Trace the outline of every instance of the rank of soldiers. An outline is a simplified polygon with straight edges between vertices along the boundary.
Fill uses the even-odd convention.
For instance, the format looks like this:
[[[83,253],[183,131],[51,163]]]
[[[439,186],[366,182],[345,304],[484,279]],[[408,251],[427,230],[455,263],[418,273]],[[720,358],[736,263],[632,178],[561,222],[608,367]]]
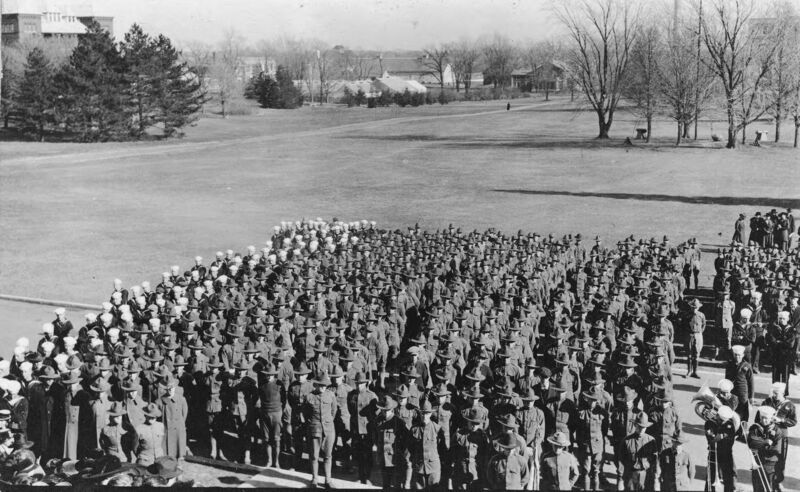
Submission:
[[[245,254],[219,251],[208,265],[199,256],[187,271],[174,265],[154,288],[148,281],[126,290],[118,279],[101,313],[89,313],[77,329],[61,307],[35,343],[20,338],[11,361],[0,362],[3,400],[0,458],[5,459],[26,446],[41,460],[78,460],[98,450],[146,466],[165,456],[183,458],[191,451],[216,458],[312,471],[312,486],[330,486],[334,467],[352,470],[364,484],[379,480],[384,488],[447,489],[638,490],[688,490],[697,462],[683,448],[682,422],[674,406],[673,381],[675,336],[687,338],[689,373],[695,375],[706,325],[699,300],[683,298],[689,283],[698,283],[700,251],[694,238],[682,244],[629,237],[608,248],[599,236],[586,245],[581,234],[559,238],[494,230],[464,232],[451,226],[437,231],[379,229],[375,223],[316,220],[281,223],[261,250],[250,245]],[[719,399],[702,401],[718,476],[731,488],[730,434],[741,433],[730,415],[752,401],[752,373],[737,344],[729,382],[720,384]],[[762,464],[765,491],[780,487],[788,448],[785,428],[795,424],[794,408],[784,397],[785,384],[760,408],[758,421],[747,434]],[[603,474],[608,463],[616,473]]]

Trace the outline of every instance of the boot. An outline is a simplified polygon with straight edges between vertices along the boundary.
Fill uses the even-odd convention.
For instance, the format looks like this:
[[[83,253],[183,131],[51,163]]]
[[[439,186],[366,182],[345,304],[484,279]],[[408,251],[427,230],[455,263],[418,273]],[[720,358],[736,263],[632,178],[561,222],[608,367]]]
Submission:
[[[591,490],[601,490],[600,480],[599,477],[593,477],[591,481]]]
[[[273,462],[272,458],[273,452],[273,448],[270,444],[265,446],[266,460],[266,467],[270,467],[273,466]]]
[[[325,459],[324,464],[325,482],[326,488],[330,488],[332,479],[332,460],[330,457]]]
[[[220,459],[219,452],[217,445],[216,439],[212,437],[210,440],[211,448],[210,454],[211,458],[218,459]]]
[[[584,482],[583,489],[584,490],[590,490],[590,478],[587,473],[587,475],[584,476],[583,484]]]

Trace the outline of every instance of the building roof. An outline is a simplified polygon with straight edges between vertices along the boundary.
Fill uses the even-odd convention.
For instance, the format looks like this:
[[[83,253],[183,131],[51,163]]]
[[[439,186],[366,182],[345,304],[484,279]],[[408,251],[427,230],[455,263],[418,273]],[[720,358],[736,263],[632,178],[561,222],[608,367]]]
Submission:
[[[431,68],[426,66],[417,58],[383,58],[381,62],[384,72],[397,75],[404,74],[421,74],[432,73]]]
[[[413,93],[424,92],[428,91],[420,84],[412,84],[411,81],[389,76],[376,79],[375,84],[376,88],[383,90],[389,90],[395,92],[403,92],[407,89]],[[419,88],[422,87],[422,90]]]
[[[64,16],[57,20],[48,20],[45,16],[42,20],[41,31],[44,34],[82,34],[86,33],[86,26],[82,23],[73,17]]]
[[[427,93],[427,89],[425,86],[418,82],[413,80],[408,80],[410,81],[406,81],[407,84],[411,86],[410,92],[414,92],[416,90],[417,93]]]
[[[104,11],[105,6],[99,3],[100,0],[3,0],[2,5],[2,14],[42,14],[46,12],[57,12],[78,17],[112,17],[109,13]]]

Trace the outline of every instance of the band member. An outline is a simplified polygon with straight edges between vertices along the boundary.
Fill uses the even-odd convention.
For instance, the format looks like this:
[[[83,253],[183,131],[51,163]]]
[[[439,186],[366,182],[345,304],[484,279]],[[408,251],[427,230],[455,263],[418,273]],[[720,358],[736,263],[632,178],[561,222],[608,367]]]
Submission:
[[[780,490],[780,484],[776,482],[776,471],[781,461],[781,438],[779,430],[775,422],[775,409],[768,406],[761,406],[758,411],[760,417],[758,421],[749,427],[748,442],[751,449],[754,453],[755,465],[753,469],[753,480],[754,492],[767,492]]]
[[[718,477],[722,479],[724,485],[723,492],[733,492],[736,488],[736,468],[733,455],[733,447],[739,428],[739,422],[734,411],[726,406],[722,406],[716,411],[716,415],[711,414],[705,423],[705,431],[708,444],[708,476],[706,484],[706,492],[717,492]]]
[[[763,401],[762,407],[766,406],[775,409],[775,424],[777,428],[780,441],[780,458],[776,464],[775,477],[776,491],[781,490],[781,484],[784,479],[784,471],[787,459],[789,444],[788,428],[796,426],[797,422],[796,409],[794,404],[785,397],[785,383],[777,382],[772,385],[772,395]],[[756,418],[756,422],[760,421],[761,416],[757,413]]]
[[[753,370],[749,363],[744,358],[744,347],[737,345],[732,347],[733,355],[733,360],[729,362],[726,368],[725,378],[729,380],[733,383],[733,387],[732,394],[736,395],[738,402],[738,407],[734,409],[743,423],[749,421],[749,406],[753,402],[754,388]]]

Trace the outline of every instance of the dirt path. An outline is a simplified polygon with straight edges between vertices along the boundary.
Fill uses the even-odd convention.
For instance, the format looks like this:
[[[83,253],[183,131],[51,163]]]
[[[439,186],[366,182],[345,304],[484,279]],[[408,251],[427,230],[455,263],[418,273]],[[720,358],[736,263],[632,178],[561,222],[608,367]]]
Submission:
[[[368,128],[384,127],[390,125],[425,121],[475,117],[505,113],[506,109],[440,115],[399,117],[382,120],[353,123],[306,131],[281,133],[267,135],[201,142],[179,143],[145,147],[133,146],[120,149],[104,151],[100,149],[90,152],[74,153],[13,158],[0,161],[0,166],[39,165],[60,165],[134,157],[154,156],[168,154],[183,154],[221,147],[287,139],[298,139],[332,135],[343,132]],[[521,106],[513,107],[508,111],[523,111],[554,104],[553,100]]]

